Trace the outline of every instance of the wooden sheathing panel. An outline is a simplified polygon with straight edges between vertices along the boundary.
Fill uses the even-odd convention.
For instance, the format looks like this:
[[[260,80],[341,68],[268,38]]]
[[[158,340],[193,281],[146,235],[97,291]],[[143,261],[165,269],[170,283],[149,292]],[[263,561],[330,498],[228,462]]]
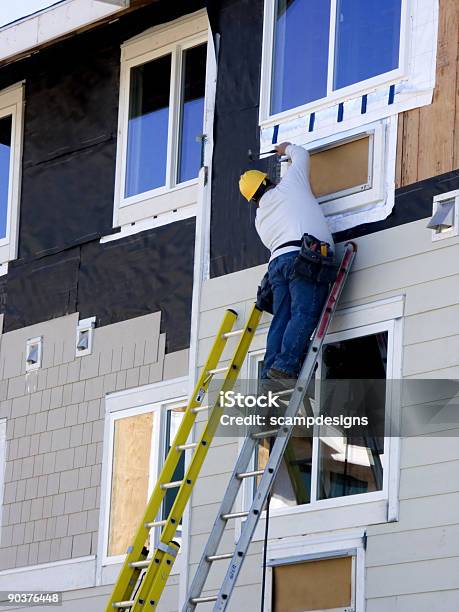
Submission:
[[[424,179],[454,170],[459,167],[459,92],[458,88],[459,32],[459,9],[457,0],[440,0],[437,54],[436,81],[432,104],[424,107],[403,113],[399,122],[399,130],[402,134],[397,146],[397,187],[408,185]]]
[[[153,412],[115,420],[114,432],[113,461],[109,538],[108,555],[120,555],[125,553],[132,540],[145,509],[147,501],[151,442],[154,420]]]
[[[368,171],[369,167],[370,143],[370,136],[365,136],[311,154],[310,180],[314,194],[319,197],[343,191],[358,186],[367,184],[369,179]]]
[[[332,610],[350,607],[352,603],[352,557],[342,557],[309,561],[301,563],[275,566],[273,570],[274,587],[273,592],[273,612],[302,612],[318,610]]]

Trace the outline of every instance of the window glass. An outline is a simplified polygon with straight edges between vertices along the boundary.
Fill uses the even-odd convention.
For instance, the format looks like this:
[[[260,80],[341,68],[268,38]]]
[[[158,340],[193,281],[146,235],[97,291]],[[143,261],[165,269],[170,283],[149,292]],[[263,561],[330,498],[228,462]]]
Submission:
[[[183,51],[183,70],[182,89],[180,143],[178,173],[178,182],[183,182],[197,177],[201,163],[201,143],[197,141],[196,137],[202,134],[203,126],[206,62],[206,56],[207,46],[205,44]]]
[[[179,427],[182,420],[185,409],[184,407],[182,408],[176,408],[167,411],[165,453],[165,458],[166,458]],[[163,505],[163,519],[166,519],[174,502],[178,492],[178,489],[169,489],[166,493]],[[185,453],[182,452],[175,471],[172,478],[172,481],[178,481],[183,479],[185,471]],[[179,535],[181,531],[181,527],[179,527],[176,534]]]
[[[401,6],[401,0],[337,0],[335,55],[334,89],[338,89],[390,71],[398,67],[399,60]]]
[[[125,191],[125,197],[136,195],[165,185],[166,179],[169,110],[171,68],[171,54],[130,69],[130,94]]]
[[[5,238],[7,229],[8,209],[9,183],[10,171],[11,144],[12,122],[12,117],[8,116],[0,119],[0,238]]]
[[[272,78],[271,112],[275,114],[327,96],[327,79],[329,52],[330,0],[277,0],[276,5],[274,32],[274,48]]]
[[[386,394],[387,332],[385,332],[325,345],[323,352],[323,371],[320,398],[320,412],[327,416],[350,415],[367,416],[369,425],[358,429],[347,430],[343,427],[321,427],[320,433],[318,477],[318,500],[383,490],[384,426]]]

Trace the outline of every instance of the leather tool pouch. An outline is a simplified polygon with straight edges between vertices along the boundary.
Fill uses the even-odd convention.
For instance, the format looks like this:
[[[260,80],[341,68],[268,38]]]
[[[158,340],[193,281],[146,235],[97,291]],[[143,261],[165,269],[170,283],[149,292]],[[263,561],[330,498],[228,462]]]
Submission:
[[[269,280],[268,271],[264,276],[258,288],[256,304],[258,308],[273,315],[273,294],[271,285]]]
[[[305,278],[313,282],[324,284],[332,283],[336,277],[339,266],[335,263],[333,254],[328,250],[329,254],[325,256],[320,253],[321,242],[314,237],[308,234],[304,234],[302,240],[302,244],[294,264],[294,275]]]

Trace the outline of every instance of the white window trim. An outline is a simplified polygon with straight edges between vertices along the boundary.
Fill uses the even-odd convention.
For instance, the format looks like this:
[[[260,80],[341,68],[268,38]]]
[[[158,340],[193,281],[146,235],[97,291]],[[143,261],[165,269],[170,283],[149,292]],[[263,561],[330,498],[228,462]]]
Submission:
[[[361,125],[317,139],[305,141],[304,136],[291,138],[292,143],[302,146],[309,151],[325,148],[330,145],[355,138],[356,136],[368,134],[372,135],[372,151],[370,151],[371,176],[372,182],[370,188],[338,193],[318,199],[321,204],[321,209],[326,216],[330,231],[335,232],[344,230],[359,224],[377,221],[386,218],[393,208],[395,199],[395,167],[397,147],[397,137],[398,123],[396,117],[390,117],[381,120]]]
[[[40,369],[42,365],[43,351],[43,337],[39,336],[31,339],[28,339],[26,343],[26,361],[25,368],[26,372],[32,371]],[[38,354],[36,363],[29,364],[27,361],[27,357],[31,346],[36,345],[38,346]]]
[[[0,92],[0,118],[12,115],[11,147],[10,170],[8,192],[8,206],[6,232],[6,237],[0,240],[0,268],[7,267],[7,262],[17,258],[18,242],[19,213],[20,201],[23,134],[23,111],[24,107],[23,84],[22,82]]]
[[[319,528],[309,530],[317,532],[342,528],[344,523],[338,510],[350,510],[350,514],[346,516],[345,525],[355,527],[398,520],[399,503],[398,498],[400,451],[400,439],[395,437],[385,438],[387,453],[387,462],[384,470],[382,491],[353,495],[346,497],[312,501],[308,504],[274,509],[270,510],[270,539],[279,538],[296,531],[301,535],[304,531],[300,521],[291,521],[291,516],[319,517],[322,511],[331,513],[324,528],[320,517],[315,521]],[[384,331],[388,331],[388,347],[387,380],[400,380],[402,376],[402,344],[404,299],[403,295],[338,310],[324,344]],[[398,406],[400,406],[399,385],[389,385],[387,403],[392,421],[399,418]],[[264,348],[250,352],[246,361],[246,380],[250,381],[256,379],[256,368],[264,353]],[[249,507],[252,500],[252,483],[245,481],[242,486],[242,494],[239,504],[239,510],[243,511]],[[264,519],[259,522],[254,535],[254,541],[264,540]],[[239,519],[235,526],[236,538],[240,533],[242,523]],[[360,507],[363,512],[357,512],[354,517],[352,508]],[[265,335],[268,331],[262,328],[258,335]],[[314,487],[314,480],[317,475],[313,473],[311,486]],[[315,376],[319,376],[319,367]],[[317,454],[317,445],[313,455]]]
[[[286,538],[275,541],[269,541],[267,549],[266,594],[264,612],[272,612],[273,569],[275,566],[336,557],[353,556],[352,578],[353,586],[352,592],[353,598],[353,607],[325,612],[365,612],[365,531],[351,531],[337,536],[328,536],[317,538],[303,535],[294,539]]]
[[[445,201],[451,199],[455,198],[454,209],[454,225],[448,230],[438,233],[434,230],[432,230],[432,241],[434,242],[457,236],[459,235],[459,189],[437,195],[433,199],[433,207],[432,216],[435,214],[439,206]]]
[[[180,209],[186,210],[186,217],[196,216],[198,188],[198,178],[176,184],[175,179],[177,167],[179,140],[179,127],[181,56],[183,50],[208,42],[208,21],[205,11],[199,11],[177,20],[172,23],[151,28],[123,44],[121,50],[121,62],[117,149],[113,225],[122,227],[147,219],[152,219],[155,227],[176,220],[170,215]],[[128,198],[124,197],[126,169],[128,118],[130,83],[130,70],[134,67],[170,53],[172,56],[166,176],[166,185]],[[208,75],[206,75],[206,84],[205,107],[207,99]],[[208,128],[207,121],[203,121],[203,134]],[[209,69],[209,52],[206,69]],[[205,108],[203,116],[207,117]]]
[[[164,459],[165,447],[165,419],[166,411],[178,405],[186,404],[188,377],[182,377],[136,388],[108,394],[106,398],[106,412],[104,430],[104,439],[101,488],[103,492],[101,496],[100,523],[96,575],[96,584],[109,584],[115,581],[126,555],[107,556],[111,495],[111,482],[113,454],[114,423],[116,419],[152,412],[159,413],[159,425],[153,432],[149,476],[148,496],[150,495],[159,474]],[[171,573],[178,574],[183,570],[180,554]]]
[[[270,113],[271,89],[274,40],[274,28],[276,0],[265,0],[262,57],[259,122],[261,127],[268,127],[280,122],[311,112],[316,111],[353,96],[370,92],[375,88],[381,85],[398,82],[408,77],[409,24],[412,11],[411,0],[402,0],[400,31],[399,62],[399,68],[332,92],[332,87],[334,64],[334,49],[336,14],[336,0],[332,0],[331,5],[329,40],[329,57],[327,83],[327,96],[307,104],[272,115]]]

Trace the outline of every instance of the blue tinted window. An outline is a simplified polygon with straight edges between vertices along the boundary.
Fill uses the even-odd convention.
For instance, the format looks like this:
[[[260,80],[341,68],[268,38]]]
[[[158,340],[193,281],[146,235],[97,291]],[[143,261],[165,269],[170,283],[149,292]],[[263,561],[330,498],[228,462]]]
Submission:
[[[401,13],[401,0],[337,0],[334,89],[338,89],[395,69],[399,64],[400,27]]]
[[[330,0],[277,0],[275,20],[273,66],[272,77],[272,97],[271,110],[273,114],[297,107],[326,96],[327,92],[327,76],[329,52]]]
[[[182,100],[181,111],[181,121],[178,174],[178,182],[183,182],[197,177],[201,162],[201,144],[195,138],[203,133],[204,95],[205,91],[206,55],[207,48],[205,44],[183,51],[183,60]]]
[[[154,189],[165,185],[166,179],[169,107],[171,68],[171,56],[168,55],[131,69],[130,98],[126,172],[125,196],[128,197]]]
[[[0,238],[5,238],[7,226],[8,208],[9,180],[10,174],[11,131],[12,133],[12,117],[8,116],[0,119]]]

